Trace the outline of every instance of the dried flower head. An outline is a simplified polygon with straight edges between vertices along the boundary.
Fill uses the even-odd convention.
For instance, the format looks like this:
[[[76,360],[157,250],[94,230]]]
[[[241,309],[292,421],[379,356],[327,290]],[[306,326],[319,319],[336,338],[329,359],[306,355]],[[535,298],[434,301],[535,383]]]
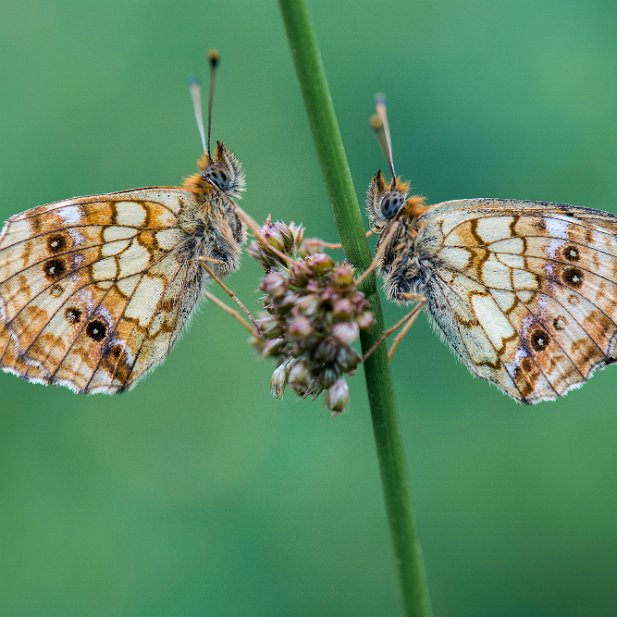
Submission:
[[[265,313],[258,321],[261,333],[253,338],[253,345],[264,356],[272,356],[278,364],[270,382],[273,396],[281,397],[288,385],[301,397],[316,397],[325,390],[325,405],[335,413],[343,411],[349,402],[349,391],[344,375],[353,373],[361,359],[352,346],[361,331],[372,327],[373,317],[369,303],[355,285],[353,268],[347,263],[337,263],[327,254],[315,249],[313,244],[305,241],[303,226],[267,221],[260,231],[261,237],[249,246],[249,253],[262,264],[265,272],[260,288],[264,293],[262,303]]]

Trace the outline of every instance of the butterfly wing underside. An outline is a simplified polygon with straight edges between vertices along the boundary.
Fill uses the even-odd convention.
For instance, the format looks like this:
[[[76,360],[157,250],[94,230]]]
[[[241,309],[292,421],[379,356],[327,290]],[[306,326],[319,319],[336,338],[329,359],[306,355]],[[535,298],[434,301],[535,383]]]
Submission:
[[[594,371],[617,360],[617,215],[570,205],[505,200],[479,199],[449,202],[434,206],[419,220],[425,222],[416,243],[426,275],[426,289],[432,321],[461,359],[473,373],[496,384],[503,391],[521,402],[530,403],[557,398],[588,380]]]
[[[39,383],[57,383],[83,393],[103,392],[112,393],[128,389],[167,355],[196,303],[201,291],[202,271],[193,256],[188,236],[179,228],[179,218],[185,209],[199,207],[191,193],[180,189],[155,187],[67,200],[38,207],[9,218],[0,234],[0,368]]]

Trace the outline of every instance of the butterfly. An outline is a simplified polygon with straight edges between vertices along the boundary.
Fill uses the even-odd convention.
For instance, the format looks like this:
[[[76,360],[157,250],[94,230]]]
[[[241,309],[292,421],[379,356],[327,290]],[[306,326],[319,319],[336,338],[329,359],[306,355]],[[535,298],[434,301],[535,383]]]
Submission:
[[[374,125],[387,156],[393,180],[387,183],[380,171],[373,177],[368,190],[366,206],[371,226],[380,233],[375,260],[389,298],[399,302],[418,301],[416,315],[425,304],[432,325],[472,374],[496,385],[503,392],[520,402],[529,404],[557,398],[586,382],[596,370],[617,362],[617,215],[569,204],[483,198],[457,200],[427,206],[423,197],[408,196],[410,186],[395,175],[384,98],[377,98],[378,123]]]
[[[62,385],[81,393],[112,393],[126,391],[167,356],[196,307],[208,277],[199,259],[208,260],[210,271],[220,278],[237,269],[246,229],[232,202],[246,186],[241,163],[223,143],[217,142],[214,152],[209,151],[215,69],[219,56],[211,52],[211,88],[207,145],[201,117],[199,85],[192,84],[193,101],[204,152],[198,163],[198,172],[185,180],[183,187],[151,187],[69,199],[37,207],[8,218],[0,234],[0,369],[37,383]]]

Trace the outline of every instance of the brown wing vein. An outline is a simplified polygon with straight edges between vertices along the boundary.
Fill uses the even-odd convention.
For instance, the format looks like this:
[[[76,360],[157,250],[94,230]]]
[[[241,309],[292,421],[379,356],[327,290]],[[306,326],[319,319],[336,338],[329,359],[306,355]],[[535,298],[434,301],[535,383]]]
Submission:
[[[466,218],[455,225],[444,237],[447,237],[455,230],[462,225],[471,221],[492,218],[512,217],[521,218],[529,217],[538,218],[545,220],[556,220],[565,222],[587,230],[594,231],[613,238],[616,236],[613,232],[605,230],[599,225],[585,225],[577,218],[575,214],[564,214],[560,216],[553,213],[549,215],[538,210],[510,210],[506,211],[490,211],[485,216],[481,216]],[[542,237],[548,237],[558,239],[562,238],[547,235]],[[613,217],[617,223],[617,216],[613,216]]]
[[[0,254],[5,250],[9,249],[29,241],[52,234],[77,229],[97,228],[104,230],[109,225],[99,225],[85,224],[83,225],[71,225],[70,227],[64,226],[43,232],[39,234],[30,236],[12,244],[0,247]],[[129,225],[113,225],[113,227],[117,227],[135,229],[141,232],[156,232],[165,229],[171,229],[174,227],[141,227]],[[122,241],[123,239],[109,241],[102,244],[114,243],[112,242]],[[56,254],[54,252],[54,256],[59,256],[63,254],[60,253]],[[130,240],[133,238],[126,238],[126,240]]]
[[[534,354],[531,354],[532,360],[549,385],[555,396],[557,398],[559,395],[546,375],[539,364]],[[510,377],[516,388],[521,395],[521,400],[525,402],[529,399],[523,396],[521,391],[517,384],[513,374],[508,369],[507,364],[501,361],[501,365]],[[450,286],[450,290],[454,292],[465,304],[468,301],[454,288]],[[506,314],[506,318],[517,334],[519,341],[521,340],[521,336],[517,328],[510,320]],[[499,352],[488,335],[486,336],[499,358]],[[437,275],[435,277],[445,284],[447,283]],[[479,327],[487,334],[486,331],[482,325],[478,322]],[[463,338],[463,342],[467,348],[467,346]]]
[[[88,314],[87,318],[84,320],[82,325],[60,361],[50,376],[50,380],[53,381],[58,371],[72,350],[76,342],[87,326],[90,319],[100,307],[111,290],[111,287],[106,290],[101,299],[96,305]],[[38,333],[36,339],[40,336],[45,328]],[[49,357],[49,353],[48,353],[43,361]],[[45,327],[48,325],[51,320],[49,320]]]
[[[594,344],[602,356],[606,356],[603,351],[584,328],[564,306],[554,297],[539,290],[535,293],[551,298],[564,309],[581,328]],[[528,305],[517,298],[518,303],[522,305],[537,323],[541,324],[548,333],[549,329],[543,319],[540,318],[530,309]],[[561,345],[555,336],[554,341],[575,368],[583,380],[586,379],[567,351]],[[522,335],[517,325],[512,321],[507,313],[503,311],[502,312],[516,333],[520,341],[523,341]],[[478,282],[473,277],[469,276],[465,273],[460,273],[471,281]],[[551,382],[538,364],[538,367],[543,373],[549,383]],[[494,289],[492,286],[484,285],[488,289]]]
[[[450,309],[450,312],[453,317],[452,321],[454,321],[459,332],[459,337],[468,354],[469,364],[473,366],[473,360],[469,350],[469,348],[462,333],[460,325],[458,321],[455,317],[456,313],[444,289],[440,283],[441,281],[447,287],[447,283],[435,273],[433,278],[442,291],[442,296],[447,303]],[[523,403],[526,399],[515,380],[513,374],[512,375],[505,364],[503,365],[504,369],[509,376],[514,386],[519,393],[520,399]],[[491,341],[491,344],[495,350],[497,353],[497,351]],[[456,294],[460,296],[460,294]]]
[[[9,218],[7,222],[27,220],[48,214],[64,208],[79,206],[89,206],[109,203],[116,204],[125,200],[119,199],[102,199],[98,201],[88,201],[89,195],[72,200],[66,200],[59,202],[54,202],[33,208],[22,213]],[[126,194],[149,190],[162,191],[169,190],[184,191],[179,187],[160,188],[154,187],[135,189],[94,196],[91,197],[98,197],[119,196]],[[138,203],[141,202],[156,203],[167,210],[177,218],[177,214],[171,208],[163,203],[145,197],[140,199],[132,198],[126,201]],[[55,204],[59,204],[54,207],[40,212],[32,213],[28,216],[24,216],[33,210]]]
[[[533,275],[546,281],[550,284],[556,284],[572,293],[576,294],[594,306],[597,310],[614,324],[617,326],[617,324],[611,316],[607,314],[589,298],[584,295],[575,289],[559,283],[541,274],[533,273]],[[498,291],[503,291],[512,293],[516,293],[516,290],[486,285],[484,282],[471,277],[468,271],[463,272],[463,271],[454,269],[444,265],[443,268],[448,270],[457,274],[463,274],[475,282],[484,287]],[[557,298],[545,292],[541,292],[538,290],[518,290],[519,291],[529,291],[535,293],[542,293],[547,296],[552,298],[563,306]],[[574,320],[580,325],[582,326],[578,320]]]
[[[130,378],[133,372],[143,349],[146,340],[145,336],[135,354],[135,357],[131,366],[127,374],[123,387],[120,391],[127,389],[130,383]],[[185,264],[179,268],[176,274],[170,282],[169,288],[174,283],[177,278],[178,274],[184,269],[186,264]],[[112,382],[115,377],[117,370],[118,363],[111,378]],[[127,337],[127,340],[134,331],[136,327],[135,324]]]
[[[596,341],[580,322],[562,302],[558,297],[538,289],[536,290],[527,290],[533,293],[543,295],[552,299],[563,308],[568,315],[578,324],[585,333],[594,343],[604,356],[604,353]],[[487,285],[483,282],[473,277],[467,272],[449,269],[454,273],[465,276],[476,283],[488,289],[492,289],[496,291],[503,291],[513,293],[516,297],[516,290],[495,287]],[[617,326],[612,318],[607,314],[591,300],[577,291],[568,287],[565,287],[572,293],[574,293],[582,298],[591,304],[601,313],[614,324]],[[550,282],[550,279],[541,275],[536,275]]]
[[[514,239],[519,238],[524,240],[530,238],[545,240],[549,239],[556,240],[560,240],[569,245],[577,245],[589,249],[606,256],[615,259],[617,255],[603,251],[594,246],[583,244],[579,242],[563,238],[551,236],[526,235],[524,236],[514,236],[495,241],[496,242],[501,242]],[[444,245],[444,248],[461,248],[468,249],[479,248],[487,250],[494,253],[501,252],[506,253],[503,251],[498,251],[490,247],[492,243],[490,244],[484,244],[468,245],[466,244]],[[523,256],[526,256],[520,253],[514,253],[514,254]],[[569,262],[562,262],[570,265],[572,264]]]
[[[139,281],[131,295],[129,296],[121,315],[115,322],[112,330],[109,334],[109,340],[111,341],[117,332],[118,326],[124,317],[124,313],[128,305],[133,298],[140,282],[143,280],[148,271],[141,272],[141,275]],[[101,355],[83,391],[87,391],[103,360],[103,356]],[[114,367],[114,371],[111,375],[110,380],[110,384],[113,383],[120,361],[119,357]],[[136,328],[136,324],[134,324],[127,337],[126,343]],[[175,251],[166,255],[166,258],[174,255]],[[176,273],[170,283],[174,283],[177,273]],[[163,263],[163,259],[158,262]],[[180,266],[179,270],[181,270],[183,266]],[[168,285],[165,291],[168,289],[170,285]]]

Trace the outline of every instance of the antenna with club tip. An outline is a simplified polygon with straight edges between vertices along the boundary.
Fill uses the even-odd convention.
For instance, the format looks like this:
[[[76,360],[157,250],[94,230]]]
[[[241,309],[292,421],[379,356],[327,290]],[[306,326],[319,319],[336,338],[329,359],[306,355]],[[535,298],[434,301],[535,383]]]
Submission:
[[[218,52],[213,48],[208,54],[208,58],[210,65],[210,86],[208,110],[208,123],[207,146],[207,151],[209,159],[211,159],[210,151],[213,105],[216,77],[216,71],[220,58]]]
[[[385,154],[386,158],[388,158],[387,151],[388,153],[388,147],[382,122],[378,115],[375,114],[370,117],[369,122],[371,127],[374,131],[376,138],[382,150]]]
[[[371,118],[371,125],[375,132],[379,143],[386,157],[391,174],[393,183],[395,183],[396,174],[393,162],[391,136],[387,116],[387,112],[384,94],[375,94],[376,115]]]
[[[211,147],[210,149],[213,105],[216,75],[216,70],[220,56],[216,50],[211,50],[208,54],[208,58],[210,66],[210,88],[208,106],[208,124],[207,139],[204,125],[202,108],[201,91],[201,85],[195,77],[190,80],[190,89],[193,105],[195,117],[203,149],[208,154],[208,158],[211,159]]]

